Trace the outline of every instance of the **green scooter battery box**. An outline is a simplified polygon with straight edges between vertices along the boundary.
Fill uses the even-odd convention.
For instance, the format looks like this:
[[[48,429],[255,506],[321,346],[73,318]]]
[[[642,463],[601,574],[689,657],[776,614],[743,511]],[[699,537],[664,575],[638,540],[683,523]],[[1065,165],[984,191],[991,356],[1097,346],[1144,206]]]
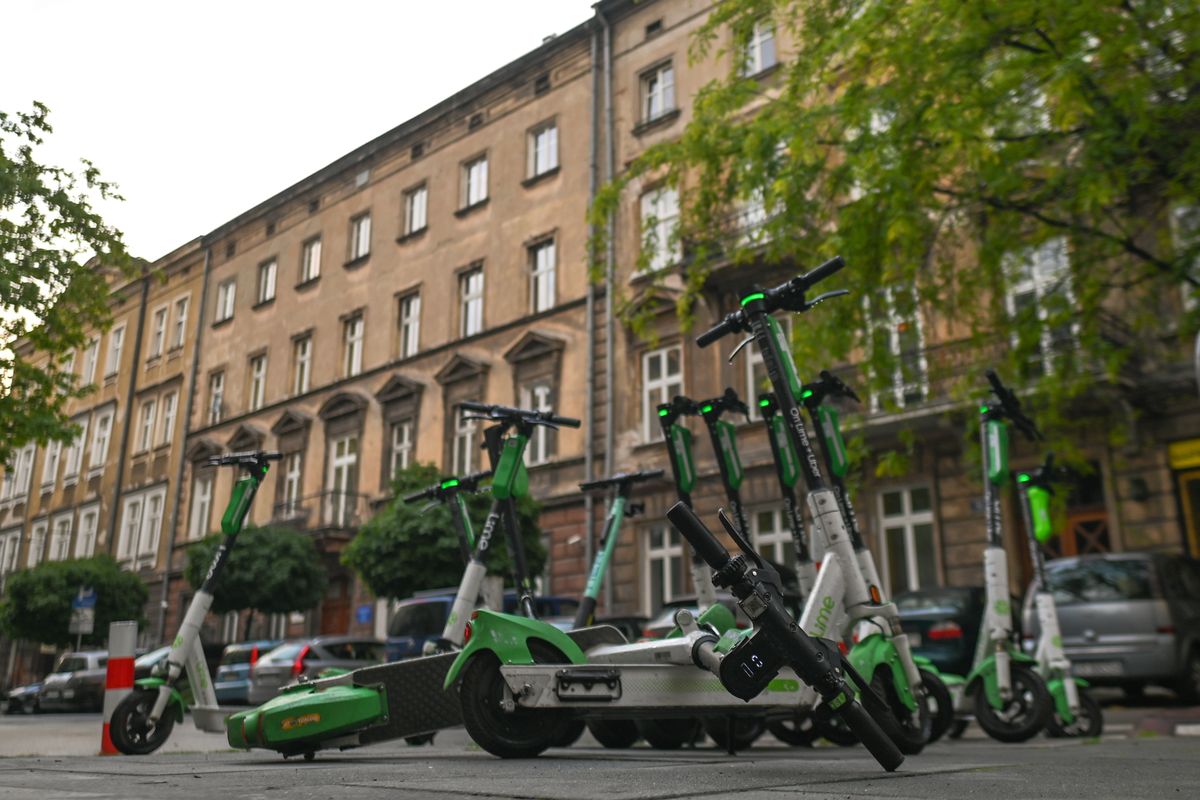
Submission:
[[[307,686],[301,684],[283,693],[257,708],[232,715],[226,721],[227,738],[231,746],[240,749],[260,747],[288,753],[307,749],[306,745],[353,732],[387,721],[387,698],[383,686],[336,685],[327,687]]]

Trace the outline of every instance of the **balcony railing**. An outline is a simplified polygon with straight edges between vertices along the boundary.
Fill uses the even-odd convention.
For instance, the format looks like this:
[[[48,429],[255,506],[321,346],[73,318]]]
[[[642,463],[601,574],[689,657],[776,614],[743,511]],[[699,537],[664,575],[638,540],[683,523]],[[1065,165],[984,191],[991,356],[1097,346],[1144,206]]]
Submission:
[[[355,530],[370,518],[371,512],[368,494],[337,491],[326,491],[275,504],[273,511],[273,521],[286,524],[304,530],[319,530],[330,529]]]

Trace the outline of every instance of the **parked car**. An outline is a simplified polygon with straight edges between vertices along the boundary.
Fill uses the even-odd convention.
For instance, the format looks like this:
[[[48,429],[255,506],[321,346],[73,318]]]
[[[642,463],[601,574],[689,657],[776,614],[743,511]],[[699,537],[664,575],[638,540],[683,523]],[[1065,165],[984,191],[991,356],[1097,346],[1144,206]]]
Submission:
[[[251,668],[251,682],[248,693],[248,701],[252,706],[264,702],[277,694],[279,689],[302,678],[313,679],[325,670],[333,668],[353,669],[384,662],[385,643],[372,638],[349,636],[319,636],[314,638],[283,643],[259,658]]]
[[[1139,693],[1148,683],[1166,685],[1188,702],[1200,702],[1200,563],[1176,554],[1125,553],[1081,556],[1051,560],[1046,565],[1047,581],[1056,601],[1064,649],[1076,675],[1096,684],[1121,686],[1131,693]],[[1036,640],[1038,628],[1032,590],[1026,593],[1023,614],[1030,644]]]
[[[625,615],[600,618],[596,620],[596,625],[609,625],[617,628],[629,642],[635,642],[641,637],[642,631],[649,622],[649,618],[641,615]]]
[[[915,654],[929,658],[941,672],[964,676],[970,672],[983,615],[986,594],[982,587],[932,587],[901,593],[895,597],[902,627]]]
[[[399,602],[389,621],[386,653],[388,662],[421,656],[426,643],[441,637],[455,597],[455,589],[447,589],[417,593],[412,597]],[[558,623],[565,619],[568,629],[578,608],[578,599],[550,595],[535,597],[535,610],[539,618]],[[518,598],[515,592],[507,591],[503,599],[503,610],[508,613],[517,612]]]
[[[253,666],[258,662],[259,658],[281,644],[280,640],[259,640],[226,645],[223,651],[214,677],[214,687],[218,703],[222,705],[243,705],[249,703],[250,676]]]
[[[165,670],[165,663],[171,649],[171,645],[166,645],[137,656],[134,662],[134,671],[135,680],[159,674],[160,670]],[[206,662],[210,675],[214,674],[224,648],[221,644],[204,643],[203,647],[205,652]]]
[[[13,688],[8,692],[5,713],[10,714],[32,714],[40,711],[38,697],[42,685],[40,681],[33,683]]]
[[[52,672],[44,678],[38,697],[38,705],[42,711],[65,710],[98,711],[102,709],[108,657],[107,651],[67,652],[60,656]]]

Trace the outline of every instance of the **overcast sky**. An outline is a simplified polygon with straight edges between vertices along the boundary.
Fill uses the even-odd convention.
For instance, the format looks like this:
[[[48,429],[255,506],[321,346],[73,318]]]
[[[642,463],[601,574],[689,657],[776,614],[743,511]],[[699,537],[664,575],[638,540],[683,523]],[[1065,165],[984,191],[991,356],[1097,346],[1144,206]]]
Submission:
[[[27,110],[35,99],[48,105],[54,132],[41,156],[60,166],[74,165],[81,156],[93,161],[106,179],[117,182],[126,201],[101,206],[106,219],[124,231],[131,253],[151,260],[206,232],[539,45],[546,35],[564,32],[591,17],[591,0],[360,0],[240,0],[6,0],[3,4],[4,50],[0,70],[0,109],[10,113]]]

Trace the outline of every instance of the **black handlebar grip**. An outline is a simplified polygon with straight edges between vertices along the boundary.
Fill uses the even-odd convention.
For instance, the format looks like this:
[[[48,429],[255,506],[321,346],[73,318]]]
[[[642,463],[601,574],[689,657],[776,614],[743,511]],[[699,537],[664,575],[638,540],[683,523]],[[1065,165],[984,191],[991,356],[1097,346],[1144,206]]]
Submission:
[[[548,421],[560,426],[572,428],[579,428],[581,425],[581,421],[577,419],[573,418],[558,416],[551,416]]]
[[[465,410],[483,413],[488,413],[492,410],[493,406],[488,404],[474,401],[461,401],[456,405]]]
[[[836,256],[801,276],[802,285],[806,289],[833,275],[845,266],[845,260],[840,256]]]
[[[680,500],[668,510],[666,515],[669,520],[681,534],[691,545],[698,555],[714,570],[720,570],[730,561],[730,555],[726,549],[687,505]]]
[[[904,757],[890,737],[888,737],[863,706],[856,701],[851,701],[845,703],[837,713],[869,752],[886,771],[894,771],[904,762]]]
[[[720,322],[698,336],[696,342],[699,347],[704,348],[728,334],[734,330],[731,318],[735,315],[733,314],[727,316]]]

